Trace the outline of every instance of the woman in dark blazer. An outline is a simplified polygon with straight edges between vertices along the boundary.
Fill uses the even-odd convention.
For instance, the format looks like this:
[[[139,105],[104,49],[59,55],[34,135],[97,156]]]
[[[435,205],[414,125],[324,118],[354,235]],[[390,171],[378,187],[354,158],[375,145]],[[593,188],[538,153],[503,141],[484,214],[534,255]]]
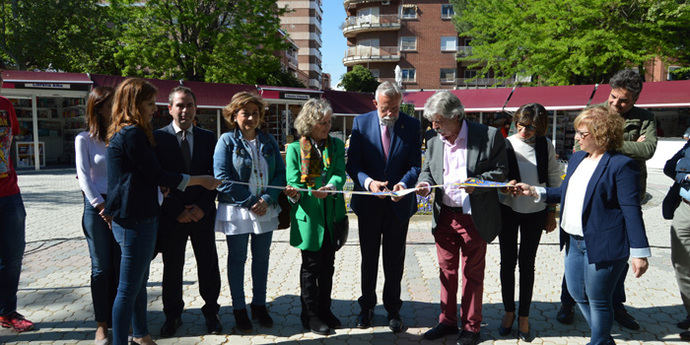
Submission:
[[[334,224],[346,217],[343,194],[326,193],[327,190],[341,190],[345,182],[345,158],[344,144],[341,140],[329,136],[331,124],[332,110],[327,101],[322,99],[312,99],[305,103],[295,121],[295,126],[301,139],[288,145],[286,156],[286,174],[287,186],[285,192],[293,204],[291,211],[292,218],[289,244],[301,250],[302,262],[300,272],[300,281],[302,308],[301,319],[304,327],[315,333],[325,335],[330,333],[331,329],[340,327],[341,323],[331,311],[331,295],[335,253]],[[310,189],[309,192],[299,192],[296,188]]]
[[[613,319],[612,300],[613,290],[629,256],[634,275],[639,278],[648,268],[647,259],[651,254],[645,231],[639,200],[639,169],[634,160],[616,151],[622,146],[624,120],[618,115],[609,113],[606,107],[596,106],[584,110],[575,120],[576,138],[582,150],[573,154],[569,162],[565,179],[559,188],[536,187],[523,183],[516,184],[523,195],[531,195],[541,200],[545,198],[547,203],[561,203],[560,245],[566,248],[565,263],[565,274],[568,290],[578,304],[591,329],[591,345],[615,344],[610,332]]]
[[[154,86],[142,79],[136,78],[128,78],[118,86],[115,93],[110,126],[108,130],[109,143],[106,151],[108,190],[104,214],[112,218],[112,232],[121,249],[120,274],[117,294],[114,302],[112,316],[114,345],[126,345],[128,332],[131,326],[135,344],[154,344],[147,329],[146,310],[147,301],[146,290],[150,260],[152,259],[156,240],[158,216],[162,199],[158,186],[183,190],[188,186],[200,185],[208,189],[215,189],[220,182],[211,176],[192,176],[164,171],[158,162],[153,147],[155,143],[150,122],[157,108],[155,103],[157,90]]]

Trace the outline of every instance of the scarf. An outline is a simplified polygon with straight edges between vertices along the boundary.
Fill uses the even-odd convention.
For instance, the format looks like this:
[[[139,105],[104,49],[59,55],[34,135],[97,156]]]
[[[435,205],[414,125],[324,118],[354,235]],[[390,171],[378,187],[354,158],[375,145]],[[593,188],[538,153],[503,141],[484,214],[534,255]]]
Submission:
[[[322,152],[318,150],[311,138],[302,136],[299,141],[300,145],[300,154],[301,158],[300,167],[301,175],[300,182],[303,183],[310,188],[315,186],[315,178],[321,177],[324,170],[329,168],[330,164],[330,158],[328,152],[328,138],[326,141]]]

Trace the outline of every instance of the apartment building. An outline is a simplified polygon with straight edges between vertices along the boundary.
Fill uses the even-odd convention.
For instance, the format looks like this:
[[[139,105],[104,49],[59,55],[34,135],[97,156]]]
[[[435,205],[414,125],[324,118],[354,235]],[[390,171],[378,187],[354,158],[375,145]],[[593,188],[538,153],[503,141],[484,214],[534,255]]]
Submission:
[[[394,81],[396,65],[400,67],[403,88],[408,90],[431,89],[447,89],[485,87],[492,85],[497,81],[491,78],[474,79],[478,72],[469,68],[470,62],[458,62],[458,57],[465,56],[470,52],[469,39],[459,37],[451,19],[454,14],[453,8],[448,0],[343,0],[347,16],[346,20],[342,27],[343,34],[347,39],[347,49],[343,62],[349,71],[354,65],[364,65],[381,81],[387,80]]]
[[[309,88],[318,89],[322,89],[322,82],[321,77],[322,73],[321,36],[321,24],[323,15],[322,6],[322,0],[278,0],[277,3],[279,7],[283,8],[287,7],[290,11],[281,17],[281,28],[286,32],[298,47],[297,56],[298,69],[302,71],[308,75],[308,81],[306,84]]]

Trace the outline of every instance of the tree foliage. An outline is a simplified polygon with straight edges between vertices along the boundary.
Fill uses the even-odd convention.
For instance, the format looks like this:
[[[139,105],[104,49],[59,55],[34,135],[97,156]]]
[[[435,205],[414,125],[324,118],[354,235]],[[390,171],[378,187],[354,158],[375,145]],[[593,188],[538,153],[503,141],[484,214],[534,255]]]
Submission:
[[[108,7],[99,5],[97,0],[64,0],[58,1],[0,0],[0,68],[25,69],[51,69],[78,72],[112,73],[117,71],[112,58],[116,44],[113,32],[108,24]]]
[[[379,84],[376,78],[372,75],[370,70],[360,65],[355,65],[349,72],[345,73],[342,77],[341,84],[347,91],[370,92],[374,92]]]
[[[471,37],[472,53],[464,59],[473,62],[472,67],[481,68],[481,74],[486,75],[491,71],[496,75],[508,78],[518,75],[538,76],[538,83],[548,85],[578,84],[604,82],[617,71],[626,67],[634,66],[642,68],[645,62],[658,55],[681,58],[687,62],[690,22],[690,13],[686,1],[674,0],[579,0],[563,1],[541,0],[451,0],[455,8],[454,22],[461,36]]]
[[[280,61],[273,53],[287,48],[285,41],[279,32],[280,24],[279,16],[287,10],[279,8],[273,0],[148,0],[144,6],[137,6],[138,0],[115,0],[110,4],[119,15],[122,35],[120,39],[123,47],[114,55],[122,67],[122,74],[171,79],[181,79],[214,82],[243,83],[253,83],[280,69]]]

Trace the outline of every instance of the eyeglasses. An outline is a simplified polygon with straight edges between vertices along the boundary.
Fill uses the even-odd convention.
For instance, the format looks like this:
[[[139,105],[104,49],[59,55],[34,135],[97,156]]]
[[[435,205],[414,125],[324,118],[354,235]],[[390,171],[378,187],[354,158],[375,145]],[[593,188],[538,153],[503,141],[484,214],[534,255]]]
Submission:
[[[517,126],[520,127],[524,128],[526,130],[531,131],[535,131],[536,129],[535,125],[518,123]]]
[[[583,132],[578,130],[578,131],[575,132],[575,136],[578,136],[583,139],[587,137],[590,133],[591,132]]]

